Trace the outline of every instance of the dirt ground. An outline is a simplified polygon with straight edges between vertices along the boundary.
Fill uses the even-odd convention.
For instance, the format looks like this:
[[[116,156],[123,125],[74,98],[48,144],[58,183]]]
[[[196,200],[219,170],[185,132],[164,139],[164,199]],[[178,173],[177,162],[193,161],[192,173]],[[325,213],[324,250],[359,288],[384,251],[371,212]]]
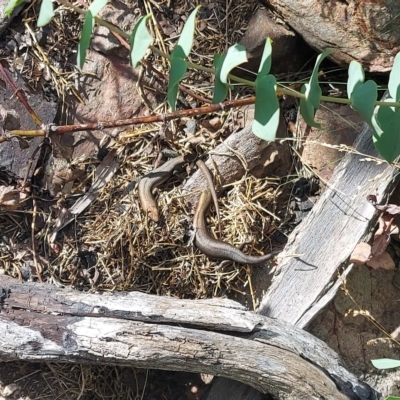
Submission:
[[[50,283],[60,283],[81,290],[140,290],[145,292],[189,298],[228,296],[254,310],[271,279],[266,269],[230,266],[221,274],[207,258],[197,254],[197,275],[184,263],[177,268],[177,260],[193,255],[181,238],[186,237],[191,211],[181,203],[178,178],[167,187],[170,197],[160,198],[161,209],[177,215],[182,207],[185,215],[169,216],[176,237],[166,236],[166,227],[137,233],[139,238],[148,237],[137,259],[132,257],[127,237],[134,237],[132,220],[123,220],[124,212],[130,212],[137,202],[126,185],[153,168],[155,156],[171,136],[178,140],[185,138],[183,132],[189,125],[170,124],[155,138],[152,132],[160,132],[160,126],[140,127],[151,132],[141,137],[131,131],[113,145],[120,150],[120,169],[98,200],[86,210],[73,229],[68,227],[55,243],[61,250],[43,264],[43,279]],[[398,339],[400,280],[398,271],[374,270],[361,266],[354,268],[343,288],[330,305],[316,318],[307,330],[326,342],[341,355],[349,369],[384,394],[400,395],[400,375],[395,372],[376,372],[369,361],[375,358],[400,358],[400,346],[387,338],[387,333]],[[166,371],[142,370],[125,367],[30,362],[0,363],[0,399],[71,399],[200,400],[212,380],[210,376]],[[265,178],[246,177],[222,199],[223,234],[236,244],[245,241],[229,223],[239,211],[229,205],[241,203],[240,192],[253,191],[253,198],[247,199],[249,205],[264,193],[264,201],[257,210],[264,209],[263,217],[271,222],[270,215],[275,214],[283,223],[265,226],[256,224],[248,231],[258,236],[260,248],[283,246],[295,224],[291,206],[294,183],[301,175],[302,167],[292,152],[295,169],[288,168],[288,176],[274,177],[272,184]],[[222,51],[243,36],[249,19],[258,5],[258,1],[250,0],[236,9],[231,1],[205,1],[204,26],[196,40],[194,61],[210,65],[213,52]],[[155,2],[135,2],[142,15],[151,8],[157,17],[167,50],[171,48],[177,25],[183,22],[176,16],[187,15],[197,4],[193,1]],[[69,205],[83,193],[78,190],[57,198],[57,186],[53,180],[47,189],[39,192],[43,200],[38,206],[40,217],[36,222],[39,229],[36,240],[45,242],[45,231],[52,231],[58,210]],[[220,113],[200,122],[215,131],[204,133],[207,144],[201,143],[203,154],[209,153],[231,132],[244,124],[240,111],[233,113]],[[59,123],[66,122],[65,104],[58,99],[63,91],[74,97],[69,81],[60,74],[40,84],[29,73],[28,85],[44,91],[49,110],[56,112]],[[80,26],[71,24],[58,39],[65,46],[49,56],[56,59],[60,71],[73,80],[74,74],[68,46],[75,48]],[[29,259],[22,262],[22,250],[17,261],[2,258],[1,272],[18,277],[17,269],[25,279],[38,279]],[[28,213],[16,216],[20,229],[13,228],[8,215],[0,215],[3,231],[13,238],[31,231]],[[118,117],[126,117],[137,106],[137,113],[145,113],[142,100],[148,101],[150,107],[156,108],[159,97],[153,93],[130,103],[130,109],[119,109]],[[80,273],[70,255],[96,253],[97,267],[87,268],[91,273]],[[60,143],[61,151],[73,147],[77,159],[90,148],[81,145],[85,140],[74,135],[70,146]],[[6,43],[19,27],[23,43],[25,31],[20,22],[33,15],[24,13],[4,35]],[[99,103],[90,110],[100,114],[106,112],[100,108],[106,86],[91,86]],[[202,95],[208,95],[209,76],[191,76],[191,86],[203,84]],[[240,210],[248,224],[259,215],[248,205]],[[101,162],[92,155],[85,161],[85,173],[89,174]],[[92,55],[90,69],[95,64],[93,60],[116,57],[111,48],[108,55]],[[74,186],[90,187],[91,181],[76,179]],[[136,259],[145,260],[137,269],[124,270],[125,265],[139,265]],[[153,240],[164,245],[162,252],[154,251]],[[400,204],[400,194],[395,193],[391,202]],[[390,249],[394,257],[399,256],[395,243]],[[185,146],[175,144],[173,150],[181,151]],[[60,26],[55,24],[50,32],[50,37]],[[150,59],[153,64],[162,63],[159,58]],[[9,56],[15,64],[20,57]],[[81,256],[90,264],[89,256]],[[266,196],[265,185],[271,188]],[[51,203],[52,208],[44,206],[45,202]],[[36,53],[28,46],[30,54]],[[82,116],[88,109],[81,109]],[[239,90],[238,95],[247,95]]]

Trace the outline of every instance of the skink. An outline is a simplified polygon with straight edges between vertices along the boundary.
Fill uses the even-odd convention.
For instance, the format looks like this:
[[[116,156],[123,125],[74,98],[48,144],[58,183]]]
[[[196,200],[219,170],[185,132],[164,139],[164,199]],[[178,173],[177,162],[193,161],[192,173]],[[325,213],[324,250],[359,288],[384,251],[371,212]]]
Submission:
[[[157,223],[159,219],[159,213],[156,201],[152,193],[153,189],[163,183],[170,178],[174,170],[177,168],[187,160],[187,156],[179,156],[169,160],[162,165],[145,176],[140,180],[138,185],[139,199],[142,209],[150,216],[148,217]]]
[[[195,240],[195,244],[197,248],[210,258],[226,260],[231,260],[240,263],[255,265],[260,264],[270,259],[281,251],[274,251],[268,254],[261,256],[256,256],[246,255],[237,248],[223,241],[216,240],[207,229],[205,215],[212,198],[210,190],[204,190],[201,194],[194,216]]]
[[[204,176],[210,189],[216,212],[218,220],[219,228],[219,232],[221,233],[220,215],[217,196],[213,181],[213,179],[211,173],[209,169],[203,161],[199,159],[196,163],[197,167],[200,169]]]

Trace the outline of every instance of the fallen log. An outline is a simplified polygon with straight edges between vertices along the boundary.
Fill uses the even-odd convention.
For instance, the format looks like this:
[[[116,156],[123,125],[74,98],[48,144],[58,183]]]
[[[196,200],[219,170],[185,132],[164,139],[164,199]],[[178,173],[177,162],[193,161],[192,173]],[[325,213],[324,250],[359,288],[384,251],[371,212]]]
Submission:
[[[39,283],[19,283],[13,278],[2,276],[0,283],[1,294],[0,325],[3,333],[0,337],[0,361],[29,360],[99,363],[192,372],[201,372],[233,379],[280,399],[299,399],[322,398],[327,399],[374,398],[368,397],[354,397],[354,393],[368,393],[371,397],[374,391],[346,370],[337,356],[327,345],[310,334],[287,323],[272,319],[246,311],[241,305],[226,299],[196,300],[184,300],[154,296],[136,292],[120,294],[88,294]]]

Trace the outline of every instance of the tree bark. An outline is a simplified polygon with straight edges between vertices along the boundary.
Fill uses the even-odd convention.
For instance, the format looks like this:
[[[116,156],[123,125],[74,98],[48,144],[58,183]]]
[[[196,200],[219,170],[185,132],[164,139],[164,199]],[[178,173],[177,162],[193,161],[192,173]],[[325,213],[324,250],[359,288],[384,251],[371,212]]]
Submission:
[[[307,399],[314,398],[337,399],[360,398],[348,396],[349,391],[373,394],[373,390],[346,371],[338,357],[326,344],[304,331],[285,323],[245,311],[243,307],[232,301],[221,299],[191,301],[134,293],[108,295],[80,293],[39,283],[18,283],[14,279],[2,276],[0,284],[1,296],[0,326],[3,333],[0,338],[0,361],[28,360],[103,363],[149,368],[206,373],[234,379],[252,387],[263,393],[269,393],[278,399]]]

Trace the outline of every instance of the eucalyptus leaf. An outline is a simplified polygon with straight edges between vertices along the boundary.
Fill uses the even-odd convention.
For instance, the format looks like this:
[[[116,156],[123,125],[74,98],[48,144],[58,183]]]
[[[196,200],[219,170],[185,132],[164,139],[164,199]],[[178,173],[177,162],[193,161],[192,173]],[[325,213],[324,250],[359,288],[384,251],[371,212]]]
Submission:
[[[383,358],[385,359],[379,359],[371,360],[371,362],[375,368],[380,369],[387,369],[400,367],[400,360],[398,360]]]
[[[311,126],[317,128],[321,128],[321,124],[317,123],[314,119],[315,111],[315,109],[311,101],[306,98],[301,98],[300,101],[300,112],[306,123]],[[309,89],[309,84],[304,84],[300,90],[301,93],[305,94]]]
[[[267,38],[265,44],[262,56],[258,73],[258,76],[263,76],[268,75],[271,67],[272,61],[272,40],[269,38]]]
[[[133,30],[130,36],[130,57],[131,65],[135,68],[137,67],[142,59],[145,55],[152,41],[152,38],[148,30],[146,25],[147,21],[151,18],[151,14],[140,17]]]
[[[197,12],[201,6],[197,6],[192,12],[188,18],[182,31],[177,44],[172,53],[170,58],[171,66],[167,95],[167,100],[169,105],[174,112],[176,109],[176,103],[180,81],[184,76],[187,70],[187,63],[185,59],[189,56],[193,43],[193,39],[195,28],[195,18]]]
[[[333,52],[330,50],[326,50],[317,57],[315,65],[308,85],[304,94],[305,94],[307,101],[309,101],[315,109],[318,109],[320,104],[320,100],[322,93],[320,86],[319,87],[318,74],[319,66],[325,57]]]
[[[78,45],[77,58],[77,66],[79,70],[82,70],[86,57],[86,53],[90,45],[91,37],[93,29],[94,21],[91,11],[86,11],[85,17],[80,40]]]
[[[396,102],[400,102],[400,53],[398,53],[395,58],[393,66],[390,75],[389,79],[388,88],[390,95]]]
[[[9,18],[10,17],[15,8],[22,4],[25,0],[10,0],[5,9],[4,10],[5,16],[6,14]]]
[[[399,133],[400,121],[400,109],[398,108],[380,106],[377,113],[377,120],[382,131],[379,135],[376,131],[373,136],[373,141],[376,148],[381,156],[390,163],[394,161],[400,154],[400,137]],[[384,102],[393,101],[393,99],[389,98]]]
[[[355,85],[350,98],[351,102],[351,108],[358,112],[367,123],[371,124],[371,119],[373,115],[376,99],[377,101],[377,86],[375,82],[371,80],[364,83]]]
[[[178,41],[177,46],[181,47],[186,57],[188,57],[192,48],[195,29],[196,24],[196,20],[195,18],[197,13],[201,6],[197,6],[191,13],[187,20],[181,33],[180,37]]]
[[[279,104],[276,93],[276,78],[272,75],[261,76],[259,75],[255,81],[256,87],[255,117],[252,126],[252,130],[254,134],[262,139],[269,141],[275,140],[277,130],[278,130],[280,115],[280,111]]]
[[[349,66],[348,75],[349,75],[347,85],[347,94],[349,99],[350,99],[353,92],[356,87],[364,83],[365,77],[364,71],[360,63],[353,61],[352,60]]]
[[[52,0],[42,0],[41,6],[37,22],[37,27],[41,27],[46,25],[51,21],[54,16],[54,8]]]
[[[223,102],[227,96],[228,92],[228,86],[221,82],[220,77],[220,73],[223,63],[225,56],[226,55],[215,54],[214,57],[215,78],[214,87],[213,98],[211,103],[216,104]]]
[[[178,54],[183,54],[182,49],[175,51],[180,48],[177,46],[171,56],[171,67],[168,87],[167,94],[167,99],[168,103],[172,110],[172,111],[176,111],[176,103],[178,92],[180,82],[187,70],[187,62]]]
[[[236,44],[229,48],[225,55],[219,76],[220,81],[224,84],[228,84],[228,76],[231,70],[241,64],[247,62],[247,51],[242,45]]]

